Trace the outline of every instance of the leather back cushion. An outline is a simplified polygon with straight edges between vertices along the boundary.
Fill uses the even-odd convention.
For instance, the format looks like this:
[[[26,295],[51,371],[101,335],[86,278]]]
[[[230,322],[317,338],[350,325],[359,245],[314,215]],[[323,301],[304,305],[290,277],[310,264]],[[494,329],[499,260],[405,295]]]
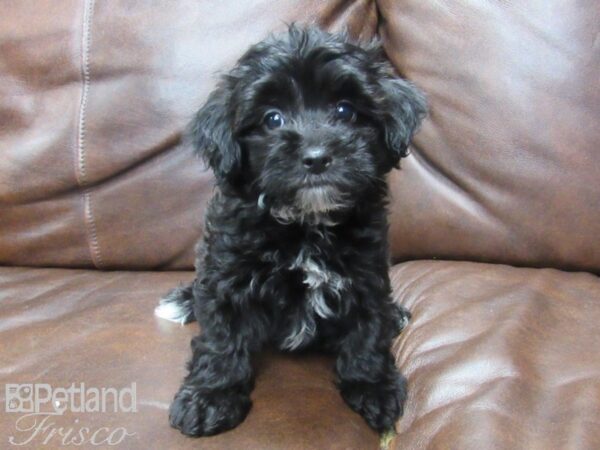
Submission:
[[[192,155],[190,149],[180,145],[181,132],[213,87],[220,71],[230,67],[246,48],[272,31],[285,29],[286,23],[315,21],[331,29],[348,26],[354,34],[369,38],[376,30],[377,13],[373,2],[261,0],[231,2],[184,0],[175,2],[123,1],[38,0],[13,2],[0,15],[0,264],[108,268],[191,268],[195,242],[201,234],[203,208],[212,191],[212,177]]]
[[[293,21],[316,21],[331,29],[349,25],[354,34],[368,37],[378,30],[394,64],[428,93],[431,109],[411,155],[391,178],[393,198],[391,234],[394,260],[417,258],[452,258],[594,270],[600,269],[599,213],[600,209],[599,108],[598,8],[592,0],[570,5],[554,0],[529,0],[524,2],[454,1],[423,2],[418,0],[386,1],[247,1],[234,3],[186,1],[170,2],[168,7],[149,0],[104,2],[70,0],[16,1],[0,17],[0,264],[113,268],[191,268],[194,243],[201,234],[202,212],[212,190],[212,177],[180,142],[182,129],[214,85],[218,73],[230,66],[249,44]]]
[[[428,94],[431,112],[416,140],[412,155],[404,162],[402,170],[393,174],[393,254],[396,259],[443,258],[489,261],[531,266],[551,266],[569,269],[600,270],[600,48],[599,34],[600,12],[597,1],[530,0],[517,2],[479,1],[380,0],[379,6],[382,17],[380,32],[390,57],[401,72],[418,83]]]

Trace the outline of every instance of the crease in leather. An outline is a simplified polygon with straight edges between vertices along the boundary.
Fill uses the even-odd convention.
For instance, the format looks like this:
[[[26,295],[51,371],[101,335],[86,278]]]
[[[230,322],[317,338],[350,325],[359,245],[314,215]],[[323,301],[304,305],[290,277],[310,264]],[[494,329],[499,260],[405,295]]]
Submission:
[[[98,186],[104,183],[123,178],[136,170],[141,168],[146,164],[164,155],[170,150],[174,152],[182,150],[190,153],[190,157],[192,155],[192,151],[187,146],[178,144],[182,144],[181,133],[179,132],[175,132],[160,142],[150,148],[148,152],[147,152],[139,158],[118,169],[105,176],[92,180],[87,180],[88,189]]]
[[[451,377],[443,377],[443,386],[438,386],[440,395],[436,399],[435,392],[435,388],[429,395],[427,406],[429,414],[441,409],[449,408],[450,410],[458,408],[462,409],[465,404],[471,406],[474,402],[473,398],[484,397],[500,383],[505,383],[508,381],[518,379],[518,375],[517,371],[507,371],[507,373],[488,373],[493,371],[493,367],[488,367],[488,371],[473,372],[473,370],[478,370],[482,367],[474,367],[478,364],[467,364],[462,372],[454,372]],[[473,377],[464,379],[461,375],[476,375]],[[463,391],[472,391],[464,396]],[[485,365],[485,361],[480,361],[481,365]],[[427,414],[418,419],[426,418]],[[474,390],[472,386],[477,386]]]
[[[31,205],[48,201],[53,201],[64,197],[68,197],[74,194],[83,196],[87,192],[91,193],[92,188],[96,187],[105,182],[118,179],[127,175],[136,169],[164,154],[166,150],[173,148],[176,150],[182,148],[187,148],[182,145],[181,133],[177,132],[153,146],[150,150],[140,158],[120,169],[115,171],[107,176],[93,180],[89,180],[86,173],[85,179],[79,177],[79,171],[76,171],[77,181],[76,185],[64,182],[64,188],[55,190],[45,191],[41,196],[20,198],[16,201],[1,201],[1,205],[11,205],[15,206],[24,205]],[[83,192],[81,190],[82,182],[86,188]],[[91,225],[95,230],[95,219]],[[163,265],[168,266],[171,261],[169,260]],[[37,171],[43,173],[42,168]],[[206,172],[210,169],[206,167]]]
[[[403,281],[401,285],[398,280],[402,279],[402,266],[400,269],[396,270],[391,273],[391,281],[393,285],[398,286],[396,292],[396,298],[400,299],[399,303],[403,304],[402,300],[405,296],[405,292],[412,290],[414,286],[418,284],[421,280],[429,276],[434,269],[430,268],[424,270],[417,276],[412,278],[407,282]]]
[[[583,58],[575,52],[566,47],[564,44],[553,38],[548,32],[543,30],[539,25],[532,21],[530,16],[526,14],[524,10],[519,8],[519,2],[511,2],[511,9],[503,8],[500,2],[499,7],[500,11],[495,14],[510,15],[511,19],[502,19],[502,23],[511,23],[515,22],[524,29],[530,32],[531,35],[543,42],[551,48],[565,55],[570,59],[576,59],[583,63]],[[491,20],[496,20],[496,18]]]
[[[351,15],[352,13],[353,6],[361,2],[349,2],[346,0],[337,0],[330,5],[327,9],[323,15],[319,19],[319,25],[325,28],[331,28],[334,24],[342,19],[346,16]],[[348,3],[353,3],[355,4],[349,7]]]
[[[450,203],[457,205],[462,210],[479,222],[486,221],[488,226],[498,229],[500,223],[490,211],[485,207],[483,203],[476,198],[475,193],[469,190],[440,166],[436,166],[426,155],[424,152],[412,152],[415,162],[414,167],[421,173],[423,178],[428,178],[432,187]]]
[[[338,0],[333,2],[326,12],[320,19],[320,24],[325,27],[328,27],[335,23],[349,8],[347,8],[347,0]]]
[[[117,179],[132,172],[141,167],[145,164],[162,155],[168,150],[173,149],[177,150],[178,147],[183,148],[187,151],[189,149],[184,145],[177,145],[182,143],[182,136],[181,132],[176,132],[149,148],[149,151],[139,158],[123,167],[114,171],[110,175],[90,182],[90,186],[96,185],[106,181]],[[189,152],[191,156],[192,154],[191,148]]]
[[[360,40],[368,40],[377,36],[377,20],[371,27],[369,22],[370,14],[378,15],[377,7],[372,0],[336,0],[329,6],[325,6],[325,9],[318,19],[319,26],[331,30],[337,28],[336,24],[340,23],[344,29]],[[362,15],[356,12],[362,10]],[[358,30],[354,27],[358,25]]]
[[[72,276],[65,280],[59,285],[48,284],[48,287],[28,297],[25,302],[25,311],[16,311],[13,316],[21,319],[13,322],[7,315],[3,313],[3,319],[0,323],[0,333],[22,327],[27,327],[37,324],[55,321],[69,315],[76,315],[91,308],[104,307],[104,301],[88,302],[84,300],[91,298],[96,293],[108,292],[108,288],[112,285],[118,284],[124,275],[114,274],[105,280],[95,282],[94,286],[77,295],[77,287],[90,278],[89,274],[82,273]],[[52,302],[41,302],[45,298],[53,298]],[[64,298],[55,294],[59,292],[65,292]],[[33,281],[37,284],[40,279]]]

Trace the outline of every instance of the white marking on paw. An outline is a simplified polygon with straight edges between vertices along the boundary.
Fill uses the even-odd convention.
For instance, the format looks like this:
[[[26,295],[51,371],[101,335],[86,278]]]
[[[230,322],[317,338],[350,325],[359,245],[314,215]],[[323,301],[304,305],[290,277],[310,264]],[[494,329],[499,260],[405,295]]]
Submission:
[[[176,302],[166,299],[162,299],[159,304],[154,311],[155,316],[173,322],[183,325],[190,313],[189,309],[180,305]]]

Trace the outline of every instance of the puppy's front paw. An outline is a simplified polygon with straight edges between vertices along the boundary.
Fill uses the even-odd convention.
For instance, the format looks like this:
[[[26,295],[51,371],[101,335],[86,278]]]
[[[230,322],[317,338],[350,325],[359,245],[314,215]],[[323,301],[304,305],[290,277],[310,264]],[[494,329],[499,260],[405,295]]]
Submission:
[[[371,427],[380,433],[394,428],[395,423],[403,413],[403,407],[406,397],[406,381],[399,373],[396,378],[389,381],[378,383],[354,382],[343,382],[339,383],[340,392],[344,400],[351,408],[362,416]]]
[[[242,389],[234,387],[222,390],[208,390],[184,384],[176,395],[170,409],[169,417],[171,426],[179,430],[184,434],[190,436],[207,436],[217,434],[235,427],[244,420],[251,407],[251,401],[248,394]]]

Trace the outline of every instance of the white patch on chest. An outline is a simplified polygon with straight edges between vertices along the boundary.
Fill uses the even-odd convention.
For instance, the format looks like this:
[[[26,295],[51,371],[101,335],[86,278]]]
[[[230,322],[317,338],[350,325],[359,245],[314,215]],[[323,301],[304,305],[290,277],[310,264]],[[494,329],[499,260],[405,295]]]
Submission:
[[[317,258],[302,250],[289,267],[290,270],[301,270],[303,274],[303,283],[306,287],[306,304],[304,315],[301,320],[295,323],[290,333],[282,343],[282,347],[289,350],[293,350],[311,341],[316,334],[315,314],[324,319],[335,317],[335,313],[327,302],[326,297],[333,298],[337,300],[341,299],[342,292],[350,282],[337,272],[328,269],[324,263],[320,263]]]
[[[320,264],[312,257],[301,251],[296,259],[289,268],[293,270],[300,270],[304,273],[303,282],[307,288],[307,299],[310,305],[316,314],[323,318],[328,318],[333,317],[335,313],[326,302],[325,295],[328,293],[340,300],[342,291],[346,286],[348,281],[336,272],[328,269],[324,264]]]
[[[282,349],[293,350],[310,341],[316,335],[316,324],[313,317],[310,316],[297,323],[296,323],[290,334],[286,337],[281,345]]]

